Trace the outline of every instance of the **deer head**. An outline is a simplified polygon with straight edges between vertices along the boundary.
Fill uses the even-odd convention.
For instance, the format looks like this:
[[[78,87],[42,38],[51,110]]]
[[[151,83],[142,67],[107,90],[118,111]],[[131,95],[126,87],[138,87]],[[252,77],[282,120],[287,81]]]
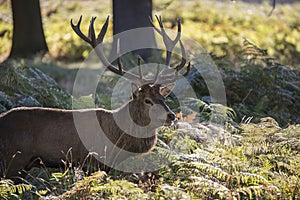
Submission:
[[[108,17],[96,39],[94,28],[95,17],[91,19],[88,36],[84,35],[80,30],[81,16],[77,25],[75,25],[71,22],[72,27],[79,37],[90,44],[95,50],[98,56],[107,67],[111,71],[133,82],[132,99],[127,103],[118,109],[114,110],[107,110],[99,108],[95,109],[75,110],[65,110],[49,108],[30,108],[22,107],[13,109],[6,113],[0,115],[0,176],[3,171],[1,168],[2,163],[11,165],[7,173],[9,177],[15,174],[21,169],[26,169],[35,158],[40,157],[46,165],[52,166],[59,165],[62,159],[61,151],[67,152],[71,147],[73,152],[73,162],[80,162],[86,156],[89,151],[96,151],[99,156],[99,161],[103,162],[105,165],[112,166],[131,156],[139,155],[151,151],[155,145],[157,140],[157,134],[155,129],[164,124],[170,125],[175,118],[174,114],[166,104],[165,99],[171,91],[177,79],[187,75],[190,70],[190,64],[188,64],[185,73],[179,73],[185,66],[186,62],[184,46],[180,40],[181,32],[181,25],[178,19],[178,32],[176,37],[173,41],[166,33],[161,18],[156,16],[159,24],[159,28],[153,27],[163,38],[166,49],[166,59],[165,66],[161,71],[158,65],[155,73],[152,78],[147,78],[143,76],[140,57],[138,60],[138,74],[125,71],[120,57],[118,57],[116,66],[109,62],[103,53],[103,41],[108,25]],[[171,67],[170,62],[172,55],[172,51],[178,42],[180,46],[182,59],[178,65]],[[22,152],[22,157],[16,158],[11,164],[10,160],[17,152]]]
[[[141,59],[139,56],[138,59],[139,75],[124,70],[122,62],[119,53],[119,40],[117,44],[117,67],[108,61],[103,52],[103,40],[106,33],[109,21],[109,17],[108,16],[97,37],[96,36],[94,28],[94,24],[96,17],[92,17],[89,27],[88,35],[83,34],[80,28],[82,17],[82,15],[76,25],[74,25],[71,19],[71,25],[76,34],[82,39],[93,47],[97,55],[103,63],[110,71],[123,77],[131,81],[133,86],[132,100],[129,104],[130,113],[131,117],[135,123],[141,126],[146,126],[153,122],[158,125],[156,127],[161,126],[164,121],[166,125],[170,125],[176,118],[174,114],[165,103],[165,99],[171,92],[175,84],[176,80],[187,75],[190,70],[190,62],[187,66],[186,71],[182,74],[178,73],[186,66],[186,54],[184,46],[180,39],[181,35],[181,24],[180,20],[177,21],[178,29],[176,38],[173,40],[168,36],[163,25],[161,17],[156,16],[160,29],[155,26],[151,19],[150,20],[153,27],[162,37],[166,48],[166,56],[165,67],[160,71],[160,65],[157,65],[156,73],[152,79],[144,78],[141,66]],[[170,67],[170,63],[172,55],[172,51],[179,41],[181,52],[181,62],[174,67]]]

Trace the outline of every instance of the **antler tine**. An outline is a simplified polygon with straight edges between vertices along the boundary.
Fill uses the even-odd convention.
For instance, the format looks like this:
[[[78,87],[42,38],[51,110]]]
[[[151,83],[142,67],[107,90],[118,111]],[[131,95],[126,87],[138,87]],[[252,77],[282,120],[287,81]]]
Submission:
[[[96,18],[97,17],[93,17],[91,18],[89,27],[88,36],[84,35],[80,29],[80,25],[82,20],[82,16],[80,16],[80,18],[77,24],[78,25],[74,25],[73,23],[73,19],[71,19],[71,24],[72,28],[78,36],[86,42],[90,44],[91,46],[95,48],[100,42],[96,39],[94,27],[94,22]],[[105,32],[107,31],[105,30],[104,30]]]
[[[163,25],[162,18],[155,15],[156,18],[158,22],[160,29],[157,29],[150,17],[150,22],[156,31],[157,32],[163,37],[163,41],[165,45],[166,49],[166,66],[164,70],[155,76],[155,82],[159,84],[163,84],[172,83],[179,79],[183,76],[187,76],[190,70],[190,62],[187,67],[187,71],[181,75],[181,73],[179,76],[179,72],[185,65],[187,60],[186,59],[186,52],[183,44],[181,40],[180,41],[181,33],[181,23],[180,19],[177,19],[177,28],[178,26],[177,34],[174,40],[171,39],[167,34]],[[178,42],[179,40],[181,52],[181,62],[173,68],[170,68],[170,63],[172,55],[172,52],[175,46]],[[157,80],[157,78],[159,79],[161,80]],[[163,75],[166,74],[168,75]]]
[[[161,81],[159,81],[159,84],[166,84],[173,83],[182,78],[182,77],[186,77],[189,73],[191,69],[191,65],[190,62],[189,62],[186,69],[186,72],[181,75],[179,75],[179,70],[176,70],[174,75],[167,75],[162,77],[165,78]]]
[[[155,26],[153,22],[150,17],[150,22],[156,31],[161,35],[162,35],[164,44],[165,44],[166,50],[166,63],[164,63],[168,66],[170,66],[170,63],[173,49],[177,43],[180,39],[181,35],[181,22],[179,19],[177,20],[178,28],[177,34],[174,40],[173,40],[169,37],[165,31],[162,21],[161,15],[159,18],[156,14],[155,16],[159,24],[160,28],[160,30],[156,27]]]
[[[174,40],[175,44],[180,40],[181,34],[181,21],[178,17],[177,22],[177,35],[175,39]]]
[[[185,49],[181,40],[179,40],[180,45],[181,49],[181,54],[182,54],[181,56],[182,60],[181,58],[181,63],[176,66],[175,69],[178,71],[182,69],[185,65],[187,60],[186,59],[186,53]]]
[[[123,70],[123,66],[120,56],[120,40],[118,37],[117,42],[117,62],[118,64],[119,74],[122,74]]]
[[[98,44],[102,43],[105,35],[106,34],[109,22],[109,16],[108,16],[103,26],[102,27],[100,32],[97,37],[97,42]]]
[[[191,65],[189,61],[186,71],[186,72],[181,75],[179,75],[179,71],[182,70],[185,65],[187,60],[186,57],[186,52],[183,44],[181,40],[179,40],[181,49],[181,61],[177,66],[173,68],[169,68],[161,73],[162,74],[160,78],[161,80],[157,81],[161,84],[165,84],[172,83],[181,78],[187,76],[190,71],[191,67]],[[164,72],[168,75],[163,75],[164,73]],[[175,73],[174,71],[175,69]],[[174,73],[176,74],[173,74]]]
[[[160,70],[160,66],[158,63],[157,68],[157,70],[154,78],[153,83],[156,83],[159,75]]]
[[[157,66],[157,69],[153,79],[149,79],[143,78],[143,74],[141,65],[142,59],[139,55],[138,58],[138,68],[139,72],[140,80],[142,80],[142,83],[145,84],[155,84],[159,75],[160,69],[159,63]]]
[[[186,72],[182,75],[184,77],[188,75],[191,69],[191,63],[189,61]]]
[[[92,17],[90,21],[90,23],[88,33],[88,37],[90,40],[92,44],[92,45],[94,48],[98,45],[96,39],[94,27],[94,22],[96,18],[97,17]]]
[[[94,24],[96,17],[92,17],[90,22],[88,36],[84,35],[80,29],[80,25],[82,20],[82,16],[81,15],[78,22],[75,26],[71,18],[71,26],[75,33],[82,39],[86,42],[88,43],[94,48],[97,55],[103,63],[108,69],[114,73],[124,77],[128,79],[138,83],[139,84],[143,84],[144,80],[145,82],[147,80],[140,79],[140,77],[136,75],[129,72],[127,72],[123,70],[123,66],[120,59],[120,57],[118,54],[118,68],[110,63],[105,56],[103,50],[103,45],[102,45],[105,34],[106,34],[109,21],[109,15],[107,18],[104,24],[101,29],[100,33],[97,37],[97,39],[95,35]],[[117,50],[118,52],[117,53],[119,54],[119,50]],[[118,42],[118,47],[119,45],[119,40]]]
[[[155,15],[156,18],[158,22],[161,29],[161,33],[166,35],[165,32],[164,27],[162,21],[162,17],[160,16]]]
[[[161,35],[162,35],[162,32],[155,26],[153,21],[151,17],[149,15],[149,20],[153,28]],[[156,15],[155,14],[155,16],[156,16]]]
[[[128,79],[137,83],[138,84],[143,84],[143,79],[140,79],[140,77],[136,75],[131,73],[124,70],[123,69],[123,65],[121,61],[120,56],[118,55],[117,61],[118,65],[118,68],[110,63],[107,59],[104,54],[103,49],[102,43],[100,43],[95,49],[97,55],[103,63],[108,69],[114,73],[124,77]],[[117,55],[118,53],[119,55],[118,51],[120,50],[117,50]]]
[[[78,22],[75,26],[73,23],[73,19],[71,19],[70,24],[71,22],[71,26],[75,33],[82,39],[86,42],[90,44],[91,46],[92,44],[91,40],[82,33],[80,29],[80,25],[82,20],[82,16],[81,15]]]
[[[138,62],[139,76],[142,81],[142,73],[143,75],[142,71],[141,66],[141,61],[142,59],[139,55],[138,58]]]

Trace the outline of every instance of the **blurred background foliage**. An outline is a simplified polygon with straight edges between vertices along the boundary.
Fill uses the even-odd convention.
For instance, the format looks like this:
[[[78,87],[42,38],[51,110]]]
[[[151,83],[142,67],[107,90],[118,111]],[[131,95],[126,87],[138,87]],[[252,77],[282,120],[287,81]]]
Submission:
[[[245,37],[260,47],[267,50],[270,56],[278,58],[284,65],[299,66],[300,60],[300,25],[299,18],[300,8],[299,3],[289,4],[277,4],[276,9],[271,16],[267,16],[272,8],[268,1],[264,1],[261,3],[245,3],[242,1],[230,1],[226,2],[222,1],[182,1],[168,0],[160,1],[154,0],[153,14],[162,15],[167,27],[175,28],[176,24],[176,18],[182,19],[184,34],[200,43],[209,52],[211,52],[218,56],[226,56],[234,62]],[[41,1],[43,23],[44,29],[51,56],[55,58],[73,61],[87,57],[90,48],[73,33],[69,23],[72,17],[75,21],[83,14],[82,31],[87,31],[88,26],[83,26],[89,22],[91,16],[97,16],[96,31],[104,21],[108,15],[112,15],[111,1],[68,1],[62,0],[58,1],[48,0]],[[9,53],[12,36],[12,17],[9,1],[1,1],[0,10],[0,34],[1,39],[0,54],[2,58]],[[109,37],[112,34],[111,25],[108,34]]]

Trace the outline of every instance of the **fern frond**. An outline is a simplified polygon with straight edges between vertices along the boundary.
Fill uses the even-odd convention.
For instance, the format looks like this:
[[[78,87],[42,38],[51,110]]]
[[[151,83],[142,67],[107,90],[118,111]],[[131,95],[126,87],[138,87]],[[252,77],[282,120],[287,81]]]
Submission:
[[[26,184],[21,184],[15,185],[13,181],[9,179],[3,179],[1,180],[0,181],[0,199],[10,199],[10,197],[17,195],[21,195],[26,191],[28,191],[32,189],[33,187],[32,185]]]

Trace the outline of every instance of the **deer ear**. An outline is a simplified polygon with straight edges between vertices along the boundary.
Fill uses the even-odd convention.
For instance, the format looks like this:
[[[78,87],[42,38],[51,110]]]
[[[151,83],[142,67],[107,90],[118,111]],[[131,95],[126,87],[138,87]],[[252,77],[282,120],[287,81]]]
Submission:
[[[134,98],[138,97],[139,93],[139,88],[136,84],[132,83],[131,82],[132,94],[133,98]]]
[[[175,83],[171,83],[173,84],[170,84],[166,86],[160,88],[160,94],[164,96],[165,97],[167,97],[172,91],[175,85]]]

